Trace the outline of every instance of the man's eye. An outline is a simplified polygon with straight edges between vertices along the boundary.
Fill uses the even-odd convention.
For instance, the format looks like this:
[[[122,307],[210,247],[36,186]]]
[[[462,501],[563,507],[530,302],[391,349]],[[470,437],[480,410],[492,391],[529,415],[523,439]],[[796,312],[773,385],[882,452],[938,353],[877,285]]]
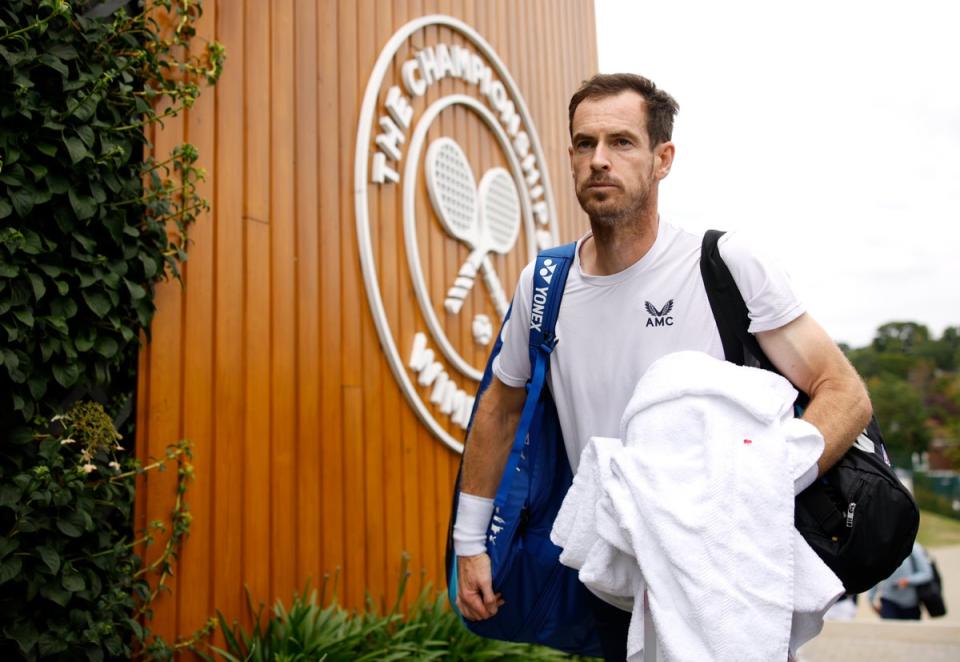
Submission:
[[[630,140],[625,138],[619,138],[614,142],[619,146],[629,146],[632,144]]]

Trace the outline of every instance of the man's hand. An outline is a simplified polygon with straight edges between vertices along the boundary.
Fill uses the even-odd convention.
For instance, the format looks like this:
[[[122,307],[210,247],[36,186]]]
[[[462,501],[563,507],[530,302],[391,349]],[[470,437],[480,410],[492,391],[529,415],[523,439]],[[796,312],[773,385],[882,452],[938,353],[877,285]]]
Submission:
[[[489,556],[485,553],[474,556],[464,557],[458,557],[458,594],[456,600],[457,607],[466,620],[485,620],[496,614],[498,607],[504,603],[499,594],[494,594],[492,587],[491,564]]]

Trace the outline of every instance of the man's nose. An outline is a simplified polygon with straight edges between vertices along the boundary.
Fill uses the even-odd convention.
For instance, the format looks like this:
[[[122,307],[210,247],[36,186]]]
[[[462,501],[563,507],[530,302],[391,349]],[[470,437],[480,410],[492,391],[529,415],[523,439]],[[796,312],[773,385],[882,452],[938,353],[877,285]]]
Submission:
[[[596,146],[593,153],[590,164],[593,171],[607,171],[611,167],[605,147],[601,143]]]

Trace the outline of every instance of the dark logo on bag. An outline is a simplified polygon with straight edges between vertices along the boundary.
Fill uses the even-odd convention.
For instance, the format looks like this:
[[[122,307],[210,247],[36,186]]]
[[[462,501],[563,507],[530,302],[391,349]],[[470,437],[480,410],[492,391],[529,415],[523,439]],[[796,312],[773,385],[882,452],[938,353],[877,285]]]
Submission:
[[[646,311],[652,316],[647,320],[646,327],[653,327],[672,326],[674,321],[673,317],[668,316],[672,309],[675,301],[671,299],[659,310],[652,304],[648,301],[645,302]]]

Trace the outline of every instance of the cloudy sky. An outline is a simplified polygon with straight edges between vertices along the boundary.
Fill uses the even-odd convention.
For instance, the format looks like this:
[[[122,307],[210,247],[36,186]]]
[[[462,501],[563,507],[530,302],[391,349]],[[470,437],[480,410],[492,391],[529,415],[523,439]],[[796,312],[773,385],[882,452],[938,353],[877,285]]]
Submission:
[[[678,1],[596,0],[600,71],[632,71],[650,77],[680,102],[674,137],[678,154],[671,174],[661,187],[661,216],[696,232],[712,227],[747,231],[785,264],[810,311],[835,339],[859,346],[869,342],[877,326],[893,319],[926,323],[936,335],[947,325],[960,325],[960,3],[951,0],[762,2],[758,0]]]

